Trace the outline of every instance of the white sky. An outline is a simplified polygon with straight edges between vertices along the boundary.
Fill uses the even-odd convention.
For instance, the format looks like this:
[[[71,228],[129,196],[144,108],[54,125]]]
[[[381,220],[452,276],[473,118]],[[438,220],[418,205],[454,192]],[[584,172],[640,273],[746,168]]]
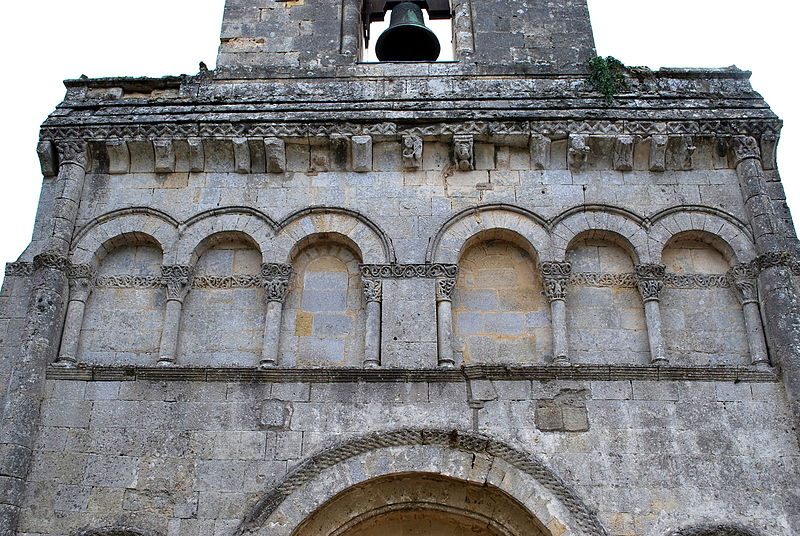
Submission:
[[[28,244],[35,215],[41,179],[35,151],[39,125],[64,97],[63,79],[81,76],[157,76],[197,73],[199,60],[214,68],[224,0],[138,0],[132,3],[103,0],[25,0],[4,3],[0,31],[0,46],[4,80],[0,87],[3,127],[0,131],[0,157],[3,163],[3,190],[0,201],[0,263],[14,261]],[[800,167],[789,155],[800,145],[800,111],[795,94],[800,86],[797,64],[800,41],[798,37],[796,3],[785,0],[761,0],[756,8],[750,0],[589,0],[598,54],[613,55],[628,65],[646,65],[652,67],[721,67],[734,64],[754,72],[752,83],[785,122],[779,153],[779,163],[790,206],[800,215],[800,185],[796,182]]]

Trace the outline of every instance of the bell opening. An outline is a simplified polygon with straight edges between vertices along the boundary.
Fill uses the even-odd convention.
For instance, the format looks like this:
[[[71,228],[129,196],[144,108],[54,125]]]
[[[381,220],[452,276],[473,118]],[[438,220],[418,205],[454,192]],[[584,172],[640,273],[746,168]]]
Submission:
[[[400,17],[402,21],[411,21],[411,24],[398,24],[392,25],[392,20],[398,21],[397,10],[405,4],[400,4],[387,14],[384,21],[370,23],[370,32],[371,38],[367,47],[363,49],[362,61],[367,62],[448,62],[454,60],[454,56],[452,40],[452,19],[430,20],[427,10],[421,8],[422,20],[422,25],[417,25],[413,15]],[[378,56],[379,42],[382,55]],[[433,55],[432,51],[438,51],[438,55]]]

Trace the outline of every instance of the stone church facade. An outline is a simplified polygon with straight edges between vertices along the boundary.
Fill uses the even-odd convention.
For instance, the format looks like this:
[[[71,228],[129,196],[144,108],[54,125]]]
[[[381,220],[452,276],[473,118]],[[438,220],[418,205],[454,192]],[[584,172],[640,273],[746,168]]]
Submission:
[[[406,536],[412,534],[510,536],[794,536],[800,532],[798,419],[800,415],[800,251],[774,158],[781,124],[740,69],[626,69],[626,87],[607,99],[588,82],[594,45],[586,1],[459,0],[419,2],[452,16],[454,62],[361,63],[365,11],[386,2],[351,0],[227,0],[217,67],[189,77],[68,79],[66,98],[42,126],[38,149],[44,181],[32,243],[17,261],[7,265],[0,303],[0,536]]]

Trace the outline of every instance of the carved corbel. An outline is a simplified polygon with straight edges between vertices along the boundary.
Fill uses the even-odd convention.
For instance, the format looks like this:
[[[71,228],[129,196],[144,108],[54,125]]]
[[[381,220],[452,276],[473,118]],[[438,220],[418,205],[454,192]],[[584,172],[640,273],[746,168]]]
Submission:
[[[155,172],[158,173],[171,173],[175,172],[176,160],[176,156],[174,144],[171,139],[157,139],[153,141]]]
[[[247,174],[251,172],[251,154],[248,138],[235,138],[232,140],[234,159],[234,172],[241,174]]]
[[[203,172],[205,168],[205,155],[203,142],[201,138],[190,138],[187,140],[189,151],[189,164],[190,172]]]
[[[532,134],[529,141],[529,147],[531,162],[531,169],[536,170],[545,170],[549,165],[552,141],[549,138],[540,134]]]
[[[658,172],[662,172],[666,170],[666,154],[669,137],[665,135],[653,135],[650,139],[650,171]]]
[[[41,140],[37,146],[37,152],[40,164],[41,172],[44,177],[53,177],[57,175],[58,171],[58,154],[55,146],[51,140]]]
[[[365,135],[363,136],[352,136],[351,141],[352,169],[355,172],[365,172],[372,171],[373,167],[373,143],[372,136]]]
[[[569,136],[568,154],[567,156],[569,169],[573,171],[577,171],[583,168],[586,164],[591,153],[591,149],[588,144],[588,136],[580,134],[574,134]]]
[[[127,174],[130,170],[130,152],[128,146],[127,141],[120,139],[114,139],[105,141],[106,151],[108,156],[109,170],[109,174]]]
[[[614,141],[613,156],[613,166],[616,171],[630,171],[633,169],[634,159],[635,137],[626,135],[616,137]]]
[[[414,135],[405,135],[402,139],[402,165],[405,170],[415,170],[422,167],[423,151],[424,144],[421,137]]]
[[[779,139],[777,135],[771,134],[762,134],[760,141],[760,150],[762,158],[762,165],[765,170],[772,170],[777,168],[777,147]]]
[[[454,163],[458,170],[463,171],[471,171],[475,169],[474,162],[474,137],[471,135],[455,135],[453,138],[453,157]]]
[[[264,139],[266,163],[266,173],[282,173],[286,171],[286,153],[285,142],[279,138],[272,137]]]

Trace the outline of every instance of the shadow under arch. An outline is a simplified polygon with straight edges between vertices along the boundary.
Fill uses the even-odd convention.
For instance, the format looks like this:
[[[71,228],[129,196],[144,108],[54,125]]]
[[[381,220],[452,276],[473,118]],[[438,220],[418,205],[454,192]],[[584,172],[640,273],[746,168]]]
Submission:
[[[549,260],[551,247],[547,221],[539,215],[520,207],[506,204],[486,204],[465,209],[455,214],[445,221],[430,242],[426,254],[426,263],[444,263],[455,264],[465,248],[466,242],[478,233],[499,229],[510,231],[522,237],[536,252],[540,260]]]
[[[460,529],[460,533],[478,536],[553,536],[551,532],[523,505],[509,494],[490,484],[479,484],[434,473],[420,472],[393,474],[375,478],[352,486],[334,496],[300,524],[291,536],[309,536],[321,534],[332,536],[362,536],[386,533],[389,527],[396,529],[401,526],[408,530],[414,530],[414,525],[425,524],[434,525],[427,531],[435,533]]]
[[[273,488],[260,498],[245,516],[236,531],[236,536],[254,533],[265,527],[274,513],[279,521],[278,527],[288,536],[313,512],[326,501],[351,486],[378,476],[407,472],[433,472],[457,478],[456,471],[458,454],[465,455],[474,461],[475,456],[483,457],[489,466],[497,465],[510,476],[497,483],[498,487],[521,502],[539,519],[561,523],[574,536],[605,536],[609,534],[595,513],[587,507],[572,489],[536,457],[483,434],[454,430],[428,429],[401,429],[393,431],[377,432],[346,441],[325,449],[307,459],[292,470]],[[347,463],[380,451],[395,454],[397,464],[384,472],[369,476],[354,467],[348,470]],[[439,456],[426,455],[415,458],[412,452],[403,452],[417,447],[436,449]],[[546,494],[553,500],[541,502],[548,504],[546,512],[540,509],[545,508],[531,498],[540,493]],[[296,502],[310,497],[319,502],[311,505]],[[341,465],[333,475],[322,474]],[[519,490],[505,489],[519,485]],[[295,517],[287,520],[287,514]],[[481,484],[487,480],[476,480]]]

